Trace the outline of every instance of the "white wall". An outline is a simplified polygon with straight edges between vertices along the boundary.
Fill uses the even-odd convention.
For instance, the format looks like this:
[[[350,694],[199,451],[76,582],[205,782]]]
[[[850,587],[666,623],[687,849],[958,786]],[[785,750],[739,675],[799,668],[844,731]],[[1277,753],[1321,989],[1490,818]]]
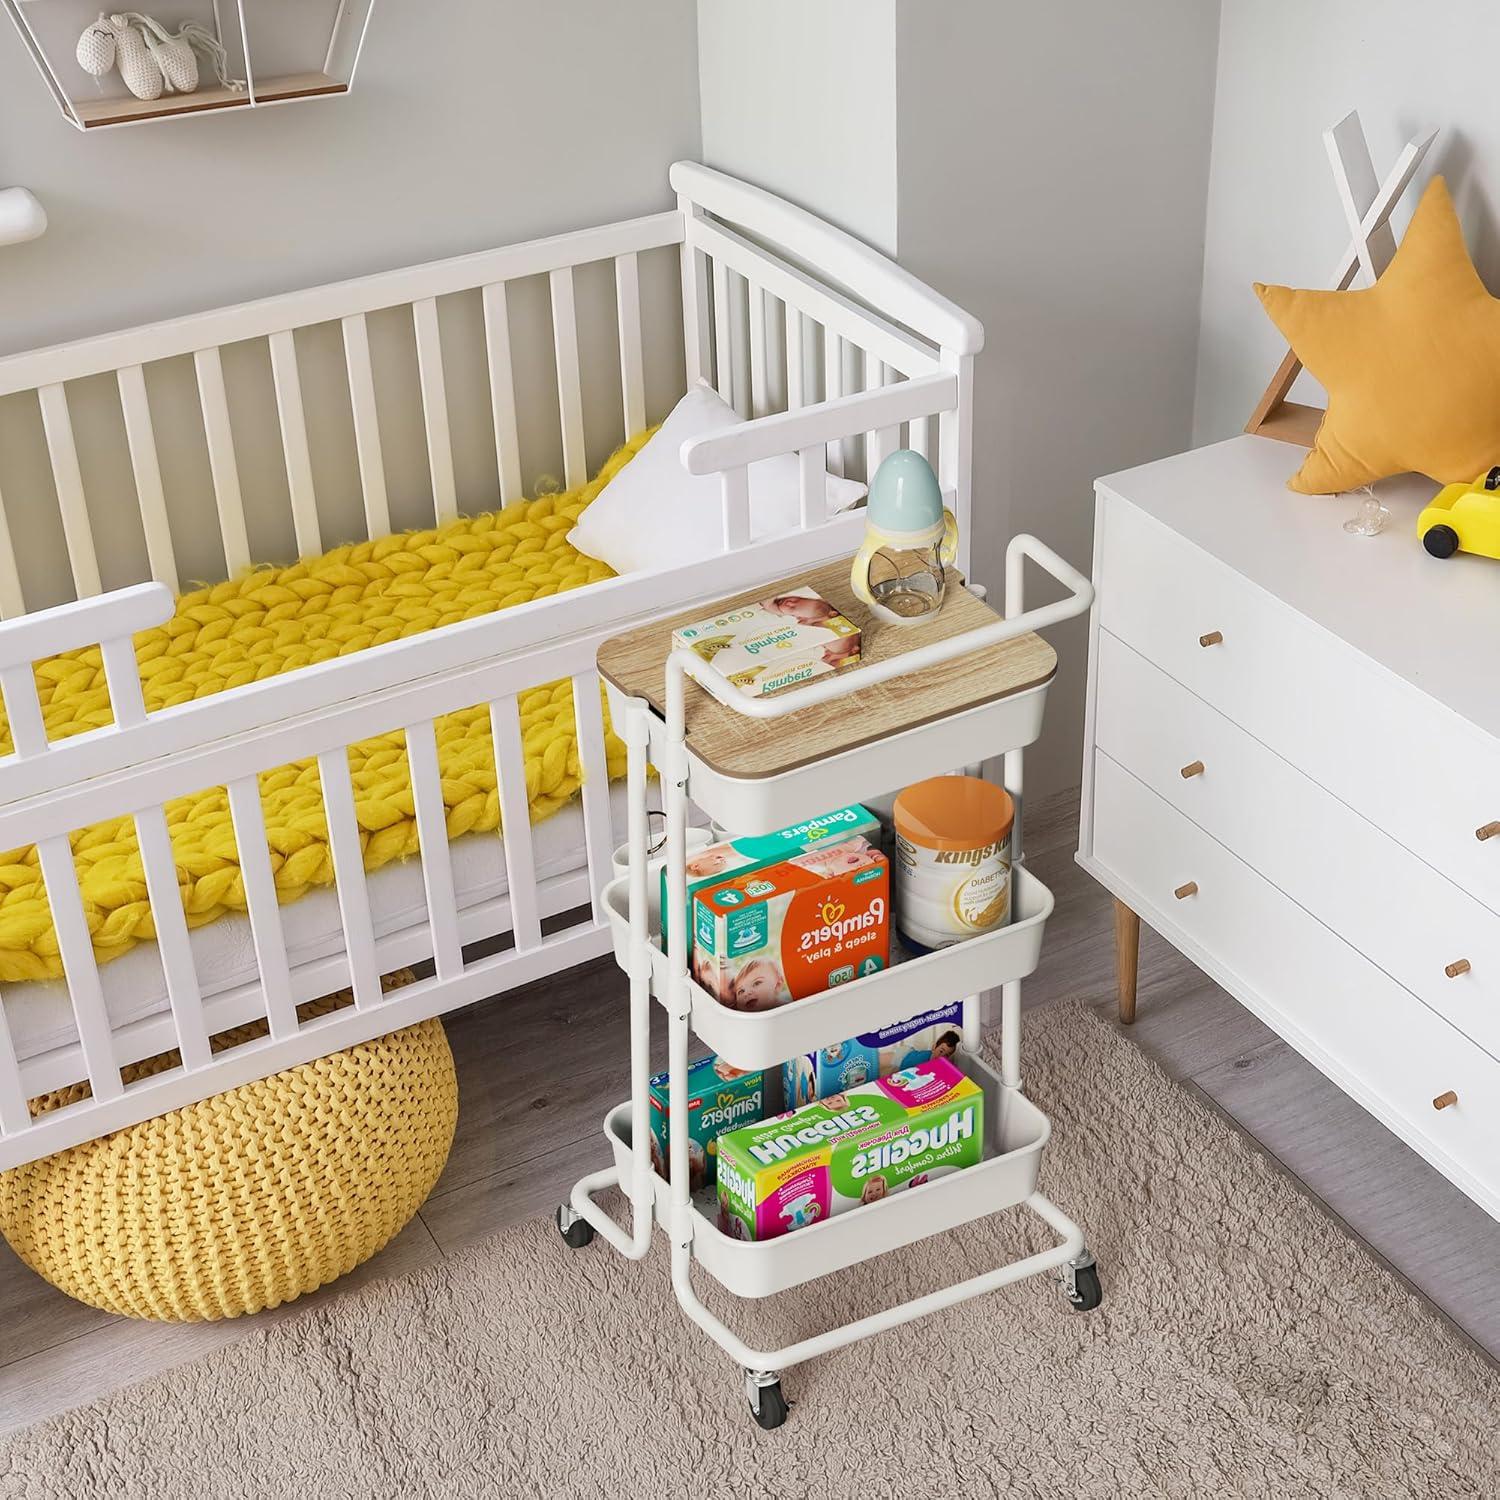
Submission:
[[[1003,545],[1014,531],[1032,531],[1086,570],[1090,562],[1094,477],[1185,448],[1190,434],[1218,7],[1203,0],[1072,0],[1062,5],[995,5],[989,0],[904,0],[899,9],[899,255],[902,263],[983,319],[988,343],[975,371],[975,574],[993,587],[1003,583]],[[1062,658],[1042,740],[1028,763],[1028,788],[1038,796],[1079,781],[1086,632],[1081,621],[1051,634]]]
[[[1415,183],[1395,221],[1401,231],[1430,170],[1444,171],[1453,190],[1477,265],[1493,289],[1500,286],[1500,116],[1495,107],[1494,57],[1500,49],[1500,11],[1491,0],[1449,0],[1422,6],[1394,0],[1223,0],[1210,182],[1194,432],[1198,444],[1239,432],[1285,349],[1250,288],[1254,280],[1322,286],[1348,241],[1320,135],[1352,108],[1360,112],[1378,175],[1383,176],[1407,138],[1428,127],[1443,126],[1422,179]]]
[[[699,63],[704,161],[723,170],[748,178],[891,253],[896,248],[896,123],[897,107],[896,0],[698,0]]]

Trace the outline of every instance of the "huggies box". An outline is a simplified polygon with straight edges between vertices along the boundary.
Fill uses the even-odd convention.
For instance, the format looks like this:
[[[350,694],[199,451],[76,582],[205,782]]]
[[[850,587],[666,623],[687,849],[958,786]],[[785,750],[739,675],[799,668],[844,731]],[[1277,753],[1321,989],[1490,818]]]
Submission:
[[[741,1240],[767,1240],[978,1163],[983,1157],[983,1091],[946,1058],[936,1056],[928,1062],[766,1121],[727,1132],[718,1141],[719,1229]]]

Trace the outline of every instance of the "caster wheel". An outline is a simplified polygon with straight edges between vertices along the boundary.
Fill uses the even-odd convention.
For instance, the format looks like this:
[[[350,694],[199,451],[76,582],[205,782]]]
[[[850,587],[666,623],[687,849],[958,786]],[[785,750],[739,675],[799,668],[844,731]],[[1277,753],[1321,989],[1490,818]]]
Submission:
[[[1074,1291],[1067,1296],[1071,1306],[1078,1312],[1086,1312],[1097,1308],[1102,1302],[1102,1287],[1097,1268],[1093,1265],[1077,1268],[1074,1272]]]
[[[1447,525],[1439,524],[1431,527],[1423,534],[1422,541],[1425,550],[1434,557],[1444,559],[1450,557],[1458,550],[1459,540],[1457,533]]]
[[[759,1427],[765,1430],[775,1430],[786,1422],[789,1408],[779,1382],[770,1385],[758,1387],[756,1395],[750,1398],[751,1413]]]
[[[555,1219],[559,1231],[564,1241],[570,1248],[578,1249],[588,1246],[595,1238],[595,1231],[588,1221],[575,1215],[566,1205],[560,1205],[556,1212]]]

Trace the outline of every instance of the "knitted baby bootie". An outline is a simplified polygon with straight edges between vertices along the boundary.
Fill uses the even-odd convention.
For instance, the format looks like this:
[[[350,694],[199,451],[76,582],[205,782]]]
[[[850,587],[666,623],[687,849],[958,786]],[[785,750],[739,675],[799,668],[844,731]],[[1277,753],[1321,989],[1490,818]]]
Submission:
[[[122,79],[131,93],[138,99],[152,101],[160,98],[166,86],[162,70],[148,49],[144,36],[124,15],[116,14],[107,18],[116,36],[116,63]]]
[[[116,32],[102,12],[97,21],[85,29],[79,40],[76,51],[77,61],[84,71],[97,78],[106,75],[116,66]]]

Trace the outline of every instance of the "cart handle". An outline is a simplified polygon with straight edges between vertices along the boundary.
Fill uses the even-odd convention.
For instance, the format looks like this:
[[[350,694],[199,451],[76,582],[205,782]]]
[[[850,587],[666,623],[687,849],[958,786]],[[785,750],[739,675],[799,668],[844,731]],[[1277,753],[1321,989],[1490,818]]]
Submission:
[[[672,678],[690,677],[719,702],[737,712],[756,719],[773,719],[855,693],[862,688],[929,668],[967,652],[994,645],[1047,628],[1088,611],[1095,595],[1091,582],[1044,543],[1027,533],[1013,536],[1006,550],[1007,618],[849,672],[837,674],[794,692],[758,698],[723,692],[724,683],[700,657],[686,647],[675,648],[668,657],[668,734],[674,741],[683,738],[683,694],[672,691]],[[1021,579],[1025,558],[1030,558],[1068,590],[1068,597],[1032,610],[1013,613],[1022,598]]]

